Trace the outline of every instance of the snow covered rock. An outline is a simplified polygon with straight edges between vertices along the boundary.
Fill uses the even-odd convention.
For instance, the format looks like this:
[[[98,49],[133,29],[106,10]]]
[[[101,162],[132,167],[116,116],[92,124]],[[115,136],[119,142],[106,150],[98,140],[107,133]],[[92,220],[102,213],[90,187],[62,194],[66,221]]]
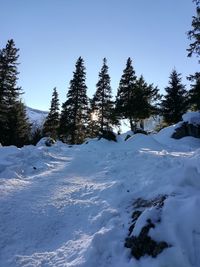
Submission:
[[[187,124],[200,125],[200,112],[189,112],[185,113],[182,117],[183,121],[189,123]]]
[[[103,132],[99,137],[99,139],[103,138],[109,141],[112,141],[117,142],[116,134],[114,132],[107,130],[108,131],[104,130]]]
[[[176,128],[174,133],[172,134],[172,138],[176,139],[180,139],[187,136],[191,136],[196,138],[200,138],[200,125],[195,124],[195,125],[191,123],[185,122],[183,122],[180,127]]]
[[[125,247],[129,248],[131,249],[131,253],[138,261],[142,257],[146,255],[150,256],[155,257],[162,252],[162,251],[171,246],[164,241],[157,241],[153,240],[149,234],[150,228],[155,228],[157,224],[161,222],[161,210],[164,204],[166,197],[164,194],[164,196],[160,196],[152,200],[147,200],[139,198],[134,203],[134,209],[137,208],[132,215],[132,224],[129,228],[129,237],[126,238],[125,243]],[[139,231],[134,229],[140,227]],[[150,211],[149,208],[153,208]]]
[[[45,145],[49,147],[53,145],[53,143],[54,145],[56,141],[52,138],[50,138],[50,137],[46,139],[45,144]]]
[[[187,113],[183,115],[183,122],[180,123],[180,126],[176,127],[174,133],[172,134],[172,138],[176,139],[180,139],[187,136],[191,136],[196,138],[200,138],[200,112],[187,112]]]
[[[37,144],[37,146],[45,146],[50,147],[56,143],[56,142],[53,138],[49,137],[44,137],[41,139],[40,140]]]

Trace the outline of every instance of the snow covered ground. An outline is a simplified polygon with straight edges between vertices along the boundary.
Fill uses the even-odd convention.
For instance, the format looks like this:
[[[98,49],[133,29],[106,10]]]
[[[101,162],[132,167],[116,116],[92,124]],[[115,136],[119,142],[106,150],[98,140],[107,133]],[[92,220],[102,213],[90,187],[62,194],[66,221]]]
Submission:
[[[0,147],[0,267],[132,267],[200,267],[200,140],[191,137],[187,137],[180,140],[173,140],[169,137],[173,130],[173,126],[163,130],[159,134],[147,136],[140,134],[130,138],[125,142],[123,135],[118,137],[118,143],[101,140],[91,140],[86,144],[71,147],[58,142],[53,147],[47,147],[41,142],[35,147],[30,145],[20,149],[13,147]],[[138,260],[131,257],[130,250],[124,247],[124,241],[128,231],[134,199],[141,198],[150,199],[164,193],[169,196],[166,200],[161,215],[162,220],[156,228],[150,230],[150,234],[156,241],[164,240],[171,245],[155,258],[146,256]],[[146,218],[155,217],[155,211],[153,207],[141,215],[134,230],[136,236],[145,222]]]

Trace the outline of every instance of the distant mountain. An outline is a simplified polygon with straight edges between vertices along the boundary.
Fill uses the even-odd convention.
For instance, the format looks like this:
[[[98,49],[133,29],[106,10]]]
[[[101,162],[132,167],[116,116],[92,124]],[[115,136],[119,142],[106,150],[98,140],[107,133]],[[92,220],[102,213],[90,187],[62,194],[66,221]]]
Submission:
[[[37,128],[41,128],[42,127],[45,120],[48,114],[48,112],[46,111],[42,111],[37,109],[29,108],[31,107],[26,107],[26,110],[29,121],[32,123],[32,128],[33,130]]]

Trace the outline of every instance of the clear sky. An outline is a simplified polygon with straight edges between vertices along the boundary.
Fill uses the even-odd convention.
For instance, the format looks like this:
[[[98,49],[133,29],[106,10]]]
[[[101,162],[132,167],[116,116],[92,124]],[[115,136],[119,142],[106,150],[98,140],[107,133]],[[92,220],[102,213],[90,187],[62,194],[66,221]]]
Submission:
[[[56,85],[59,94],[61,103],[65,101],[70,79],[72,78],[75,62],[79,56],[84,57],[87,74],[88,95],[91,97],[94,93],[103,57],[107,57],[112,88],[115,96],[118,84],[128,57],[132,58],[137,76],[143,74],[147,82],[156,84],[164,93],[163,88],[167,86],[169,74],[174,67],[183,75],[183,82],[188,83],[185,77],[198,70],[199,66],[195,57],[191,59],[187,57],[186,49],[189,43],[186,33],[191,27],[192,17],[195,13],[195,5],[190,0],[65,0],[0,0],[1,15],[0,20],[0,48],[5,47],[7,40],[13,38],[17,48],[20,48],[19,84],[25,92],[23,98],[27,106],[48,111],[53,89]]]

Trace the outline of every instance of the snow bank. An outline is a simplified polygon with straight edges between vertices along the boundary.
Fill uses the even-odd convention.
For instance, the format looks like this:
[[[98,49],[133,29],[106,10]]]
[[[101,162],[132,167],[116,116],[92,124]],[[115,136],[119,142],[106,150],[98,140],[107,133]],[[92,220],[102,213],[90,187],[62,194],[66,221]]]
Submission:
[[[156,134],[147,136],[140,134],[134,135],[125,142],[122,140],[117,143],[104,140],[88,140],[88,144],[69,146],[58,142],[51,147],[47,147],[41,142],[36,146],[26,146],[20,149],[13,147],[0,147],[0,266],[9,267],[98,267],[126,267],[130,266],[143,267],[159,267],[163,266],[184,267],[200,267],[200,259],[198,251],[200,245],[199,207],[200,201],[200,141],[191,137],[173,141],[170,137],[175,125]],[[144,256],[139,261],[131,257],[129,249],[124,247],[124,240],[127,235],[131,216],[133,200],[138,198],[151,199],[162,194],[169,195],[159,215],[153,207],[148,208],[138,221],[135,231],[136,236],[149,217],[153,220],[160,216],[161,220],[156,228],[150,230],[151,237],[158,241],[163,240],[172,245],[155,258]]]
[[[184,122],[188,122],[189,124],[200,125],[200,112],[188,112],[182,116]]]

